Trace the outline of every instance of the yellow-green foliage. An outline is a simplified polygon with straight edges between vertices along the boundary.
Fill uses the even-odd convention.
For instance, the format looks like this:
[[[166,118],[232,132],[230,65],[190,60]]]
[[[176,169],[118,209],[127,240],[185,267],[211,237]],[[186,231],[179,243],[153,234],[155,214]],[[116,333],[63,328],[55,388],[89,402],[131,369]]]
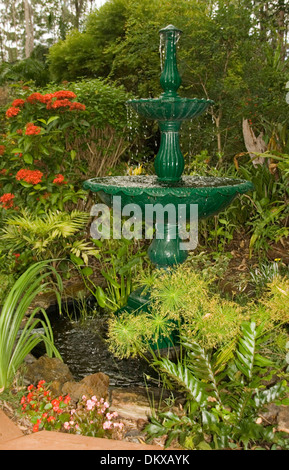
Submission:
[[[127,312],[123,312],[122,314],[109,320],[109,331],[108,335],[110,346],[110,348],[117,357],[122,358],[133,357],[146,351],[146,341],[148,327],[146,315],[141,312],[137,317]]]
[[[184,264],[175,269],[158,271],[154,277],[154,281],[150,286],[151,301],[149,313],[126,313],[119,318],[111,318],[109,333],[110,348],[120,357],[127,357],[132,354],[136,355],[139,351],[144,352],[144,345],[156,343],[159,336],[168,337],[174,328],[178,328],[181,336],[185,336],[189,340],[198,341],[203,348],[221,348],[233,343],[239,335],[241,330],[241,324],[245,321],[255,321],[257,325],[263,323],[265,330],[275,329],[285,323],[289,323],[289,279],[275,279],[268,287],[268,291],[259,303],[251,302],[243,307],[234,301],[226,299],[212,289],[209,282],[199,273],[192,270],[188,265]]]
[[[276,277],[273,281],[269,286],[268,291],[265,295],[261,302],[265,309],[271,321],[275,323],[289,323],[289,278],[284,278]]]

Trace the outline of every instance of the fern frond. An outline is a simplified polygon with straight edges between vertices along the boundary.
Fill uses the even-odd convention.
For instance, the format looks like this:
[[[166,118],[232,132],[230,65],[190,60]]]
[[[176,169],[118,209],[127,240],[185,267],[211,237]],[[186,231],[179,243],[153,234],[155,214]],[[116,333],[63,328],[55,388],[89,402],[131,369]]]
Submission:
[[[186,366],[180,363],[175,364],[166,358],[162,358],[161,360],[156,362],[156,364],[159,368],[160,372],[166,373],[166,376],[178,385],[179,390],[183,390],[187,395],[201,405],[206,401],[208,395],[205,389],[205,384],[203,383],[194,376]]]
[[[207,384],[208,388],[207,389],[208,393],[212,393],[221,404],[221,399],[219,394],[217,381],[215,377],[215,372],[210,356],[205,351],[198,343],[194,342],[190,342],[188,343],[183,343],[184,347],[188,350],[188,355],[190,362],[190,368],[194,374],[198,379],[203,381]]]
[[[244,323],[242,326],[242,332],[243,334],[238,343],[238,347],[236,350],[237,359],[236,357],[236,364],[239,370],[250,380],[252,379],[255,355],[257,334],[256,325],[253,321],[250,323]]]

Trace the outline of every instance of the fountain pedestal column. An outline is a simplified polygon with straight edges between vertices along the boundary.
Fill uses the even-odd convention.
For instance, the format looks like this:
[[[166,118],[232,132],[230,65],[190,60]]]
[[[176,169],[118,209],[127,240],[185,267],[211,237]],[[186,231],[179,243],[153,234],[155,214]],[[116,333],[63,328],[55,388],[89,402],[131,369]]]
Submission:
[[[173,266],[182,263],[187,259],[188,255],[188,251],[181,249],[180,244],[181,246],[182,241],[179,236],[179,228],[177,224],[173,224],[166,222],[161,226],[156,223],[156,234],[160,233],[160,238],[155,237],[152,242],[148,249],[148,254],[149,258],[154,265],[158,268],[165,268]]]
[[[156,173],[160,181],[172,182],[179,181],[184,169],[184,158],[180,148],[179,139],[179,133],[181,122],[179,121],[161,121],[159,125],[161,132],[161,139],[160,148],[154,163]]]

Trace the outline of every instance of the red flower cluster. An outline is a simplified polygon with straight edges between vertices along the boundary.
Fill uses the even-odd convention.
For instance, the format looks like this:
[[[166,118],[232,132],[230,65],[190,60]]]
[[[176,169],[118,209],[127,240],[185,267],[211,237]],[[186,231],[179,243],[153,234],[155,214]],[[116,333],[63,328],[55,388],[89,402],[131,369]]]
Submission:
[[[50,390],[48,390],[44,380],[39,380],[37,387],[31,385],[27,387],[28,392],[27,396],[24,395],[21,399],[20,403],[22,406],[22,411],[28,414],[30,414],[32,419],[34,418],[33,422],[35,423],[33,427],[33,432],[37,432],[41,428],[51,427],[57,420],[57,416],[65,412],[65,409],[70,402],[70,396],[66,395],[65,397],[59,396],[58,398],[52,399]]]
[[[82,110],[84,111],[86,109],[85,105],[78,102],[72,102],[70,106],[70,110],[75,110],[73,109]]]
[[[56,97],[58,99],[72,99],[76,98],[76,94],[74,92],[67,90],[61,90],[54,93],[53,92],[53,97]]]
[[[26,127],[25,135],[36,135],[40,133],[41,132],[41,128],[37,126],[36,126],[31,122],[27,124]]]
[[[8,209],[13,207],[13,200],[15,196],[14,194],[10,193],[4,193],[0,198],[0,202],[2,205],[4,209]]]
[[[53,93],[50,93],[43,95],[41,100],[40,100],[41,102],[46,104],[51,101],[54,96],[54,94]]]
[[[28,102],[32,104],[39,102],[46,104],[48,109],[51,109],[51,106],[55,108],[59,106],[52,106],[54,97],[56,101],[61,100],[67,100],[76,98],[76,94],[74,92],[67,90],[59,90],[61,91],[56,91],[56,92],[43,95],[39,93],[32,93],[27,99]]]
[[[26,101],[32,104],[36,103],[38,101],[43,102],[42,99],[43,99],[43,95],[40,93],[36,92],[34,93],[33,93],[29,96],[26,98]]]
[[[26,101],[31,104],[35,104],[38,102],[45,104],[47,109],[69,108],[69,110],[78,110],[85,111],[85,105],[75,102],[70,101],[71,99],[75,99],[77,95],[73,92],[68,90],[60,90],[53,93],[44,94],[44,95],[38,92],[33,93],[26,98]],[[15,99],[12,104],[12,105],[6,112],[6,116],[10,118],[16,116],[19,112],[21,107],[25,104],[25,100],[21,99]],[[26,135],[30,135],[31,133],[26,132]]]
[[[67,90],[60,90],[53,93],[43,95],[39,93],[33,93],[26,99],[30,103],[36,103],[37,101],[46,104],[47,109],[57,109],[63,107],[67,107],[71,110],[77,109],[78,110],[85,110],[85,105],[77,102],[72,102],[69,100],[77,98],[74,92]]]
[[[5,146],[4,145],[0,145],[0,155],[3,155],[5,151]]]
[[[22,180],[28,183],[35,185],[41,182],[41,181],[43,174],[41,171],[37,170],[34,170],[22,169],[17,172],[16,177],[17,180]]]
[[[20,108],[18,107],[12,107],[14,106],[11,107],[6,111],[6,115],[8,118],[12,117],[17,116],[20,111]]]
[[[70,100],[68,99],[58,99],[54,101],[50,103],[49,102],[49,106],[50,110],[52,108],[56,109],[62,107],[70,106],[71,104]]]
[[[7,169],[1,169],[0,171],[0,175],[5,175],[7,173]]]
[[[12,103],[12,107],[20,107],[24,105],[25,104],[25,100],[21,99],[15,99]]]
[[[67,184],[66,180],[65,182],[64,179],[64,175],[60,174],[57,174],[54,180],[53,179],[53,183],[58,184]]]
[[[86,109],[85,105],[82,104],[78,102],[72,102],[68,99],[57,99],[57,100],[47,103],[47,109],[57,109],[63,107],[69,107],[69,110],[73,110],[76,109],[80,110],[84,110]]]

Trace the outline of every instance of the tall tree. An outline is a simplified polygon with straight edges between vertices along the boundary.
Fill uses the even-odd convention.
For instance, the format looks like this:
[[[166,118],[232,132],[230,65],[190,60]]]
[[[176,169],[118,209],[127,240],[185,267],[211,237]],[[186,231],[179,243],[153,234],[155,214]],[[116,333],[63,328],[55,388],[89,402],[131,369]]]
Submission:
[[[3,61],[15,62],[17,60],[30,57],[34,48],[36,45],[49,46],[61,39],[65,39],[68,32],[74,28],[78,29],[82,28],[83,22],[86,16],[96,5],[96,0],[0,0],[0,14],[1,18],[0,27],[0,56]]]
[[[29,1],[30,0],[23,0],[24,11],[25,25],[25,56],[26,58],[30,57],[32,52],[33,52],[34,46],[34,31],[33,12],[32,7]]]

